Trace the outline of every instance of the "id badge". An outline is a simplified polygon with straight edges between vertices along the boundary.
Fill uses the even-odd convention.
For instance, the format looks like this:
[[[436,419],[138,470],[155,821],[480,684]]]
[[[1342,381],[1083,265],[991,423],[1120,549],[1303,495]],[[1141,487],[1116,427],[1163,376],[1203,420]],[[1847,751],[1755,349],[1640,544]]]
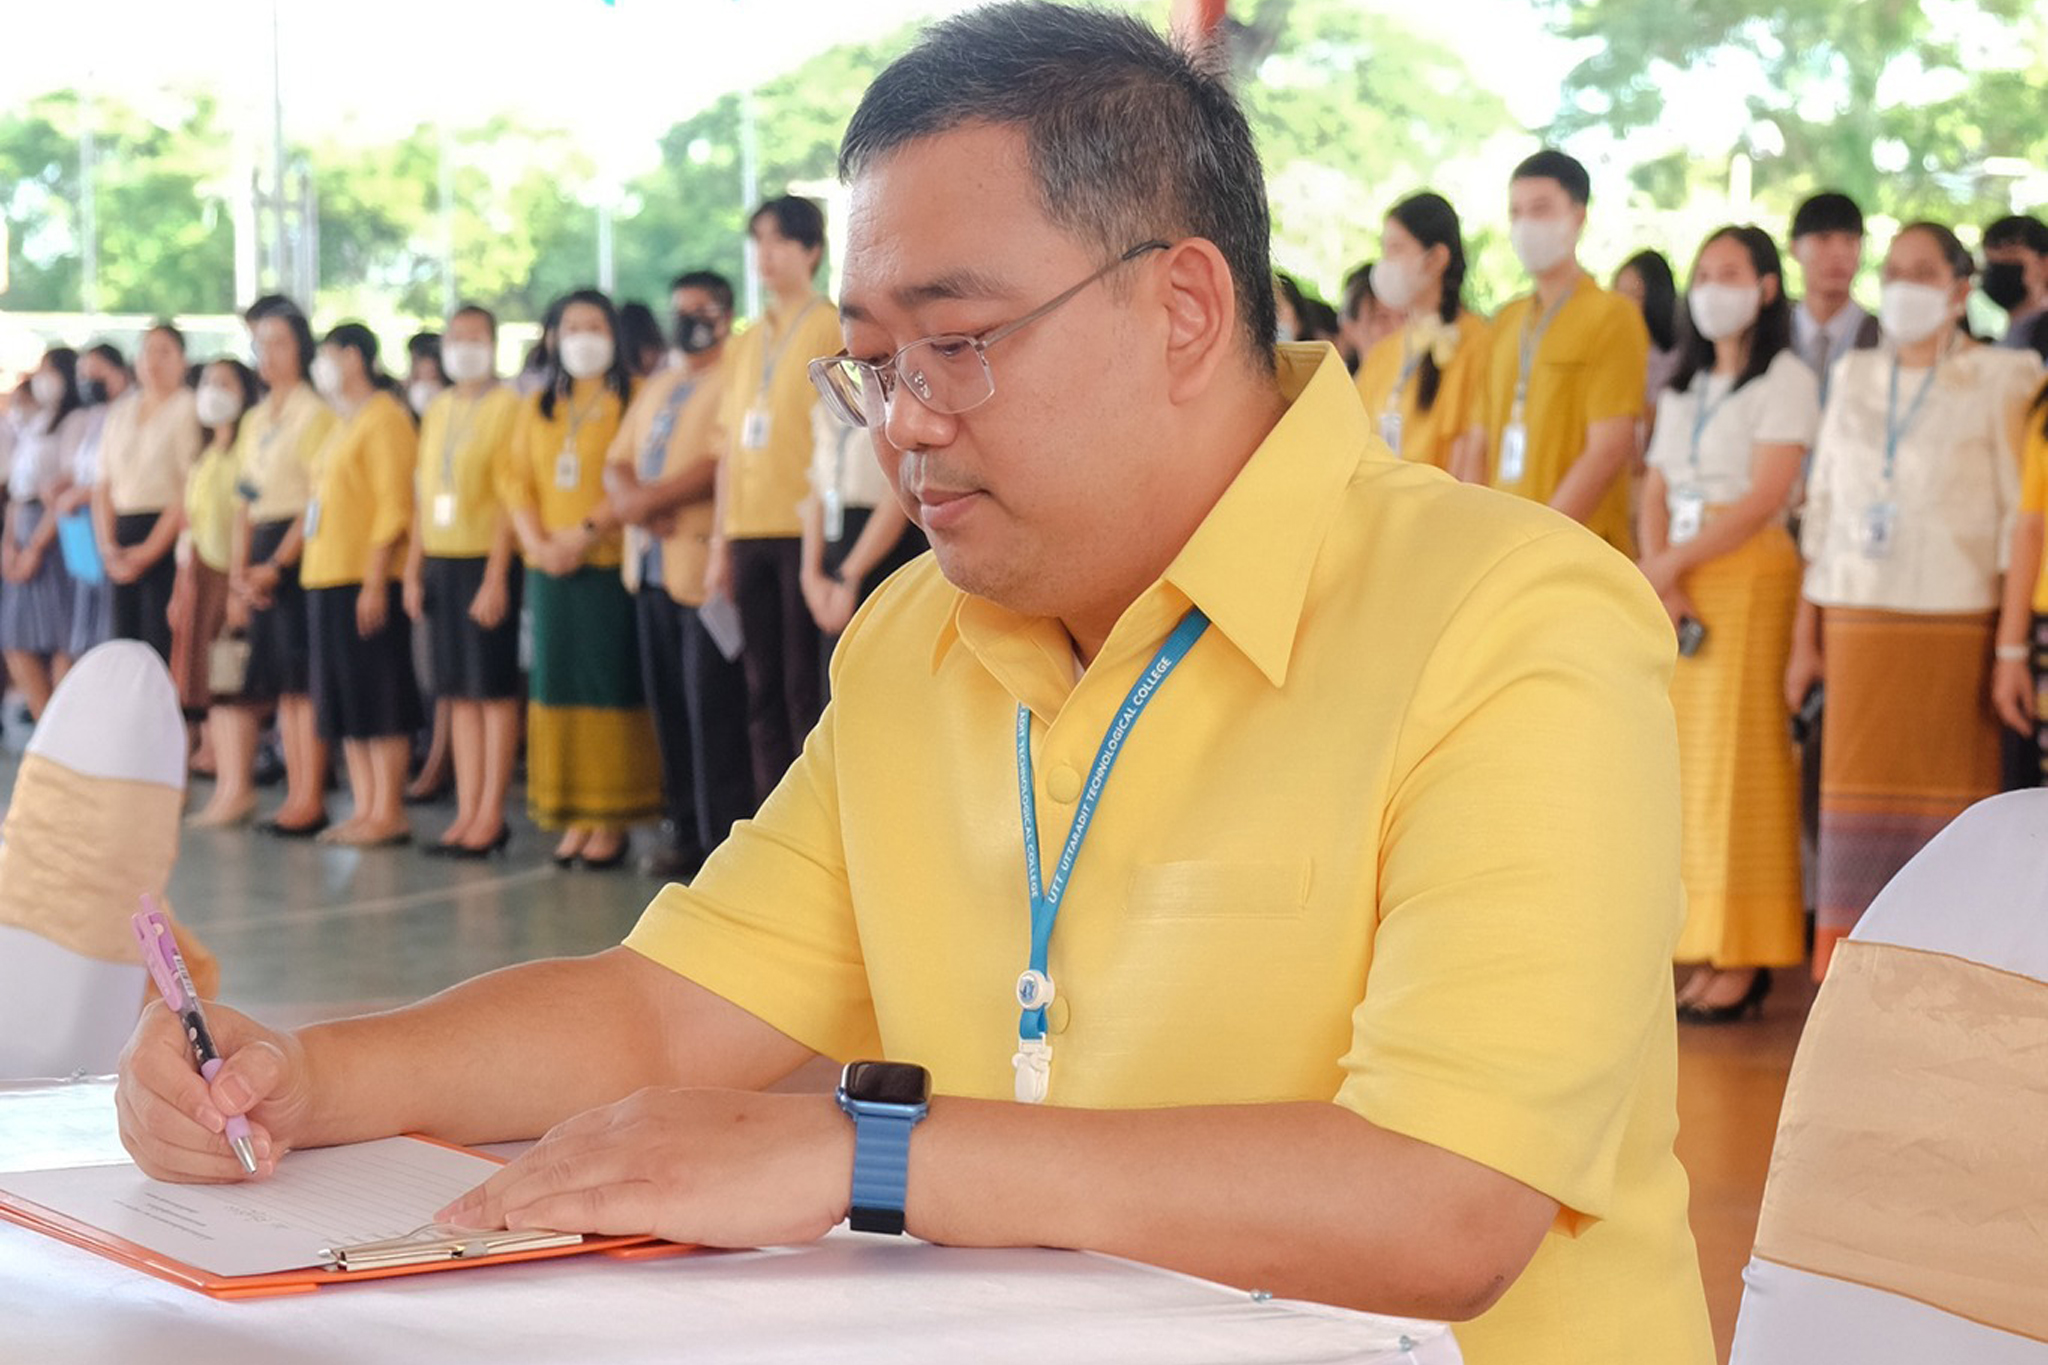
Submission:
[[[1520,422],[1513,422],[1506,427],[1502,433],[1497,483],[1501,485],[1519,484],[1525,478],[1528,435],[1526,425]]]
[[[309,540],[318,534],[321,518],[321,503],[317,496],[309,501],[305,510],[303,537]]]
[[[1893,546],[1897,515],[1897,504],[1887,501],[1874,504],[1867,509],[1860,524],[1860,546],[1865,557],[1872,560],[1883,560],[1889,558]]]
[[[555,483],[557,488],[566,491],[574,490],[580,485],[580,458],[574,449],[564,448],[558,456],[555,468]]]
[[[1379,433],[1384,443],[1398,456],[1402,453],[1403,417],[1398,411],[1388,410],[1381,414],[1379,420]]]
[[[1706,501],[1703,491],[1695,487],[1686,487],[1676,490],[1670,505],[1668,540],[1671,545],[1683,544],[1697,537],[1704,525]]]
[[[440,528],[447,528],[453,526],[456,514],[456,499],[454,494],[445,492],[435,495],[432,504],[432,516],[435,525]]]
[[[747,411],[742,428],[742,446],[750,450],[760,450],[766,448],[769,438],[772,414],[765,408],[757,407]]]
[[[845,528],[844,501],[840,491],[835,487],[824,490],[821,496],[823,537],[827,542],[836,543],[843,538]]]

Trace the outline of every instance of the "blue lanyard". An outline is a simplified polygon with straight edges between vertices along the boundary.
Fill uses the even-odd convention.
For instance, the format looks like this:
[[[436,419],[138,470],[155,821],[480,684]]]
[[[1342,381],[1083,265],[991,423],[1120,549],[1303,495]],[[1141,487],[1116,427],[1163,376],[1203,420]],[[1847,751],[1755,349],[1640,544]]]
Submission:
[[[1940,361],[1938,356],[1929,369],[1902,423],[1897,417],[1899,366],[1895,357],[1891,369],[1887,412],[1884,481],[1888,488],[1893,483],[1899,446],[1904,436],[1911,428],[1930,391],[1937,374]]]
[[[1700,404],[1693,426],[1690,453],[1690,467],[1696,481],[1699,477],[1702,463],[1701,446],[1704,432],[1712,418],[1736,391],[1732,379],[1730,388],[1721,396],[1710,403],[1707,398],[1707,391],[1711,384],[1711,376],[1701,375],[1700,380]]]
[[[1075,819],[1049,885],[1043,881],[1030,747],[1031,712],[1021,705],[1017,714],[1017,766],[1031,915],[1030,970],[1019,980],[1020,1040],[1042,1041],[1046,1033],[1046,1006],[1051,1000],[1051,984],[1047,976],[1049,945],[1073,868],[1111,771],[1133,727],[1162,684],[1184,658],[1211,623],[1199,609],[1190,609],[1130,690],[1117,717],[1104,736],[1086,785],[1078,800]]]

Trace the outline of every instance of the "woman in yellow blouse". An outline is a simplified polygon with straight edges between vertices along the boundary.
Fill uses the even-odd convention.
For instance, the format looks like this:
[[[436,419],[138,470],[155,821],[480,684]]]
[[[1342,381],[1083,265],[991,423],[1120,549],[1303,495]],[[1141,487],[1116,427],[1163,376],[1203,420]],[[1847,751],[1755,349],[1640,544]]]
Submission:
[[[407,613],[426,622],[435,691],[447,706],[458,809],[455,820],[428,851],[464,858],[484,857],[507,843],[504,803],[511,782],[519,735],[519,703],[526,694],[517,659],[522,575],[513,558],[513,531],[500,499],[521,399],[496,376],[496,320],[488,310],[473,305],[457,309],[447,324],[440,357],[452,385],[426,407],[421,427],[418,464],[419,516],[406,567]]]
[[[252,306],[246,315],[254,338],[258,372],[269,392],[243,419],[237,442],[241,500],[230,577],[231,589],[248,611],[249,658],[236,725],[244,728],[252,756],[259,710],[275,703],[288,789],[282,806],[258,827],[283,838],[312,838],[327,827],[325,800],[328,754],[318,732],[309,690],[307,616],[298,567],[303,545],[303,516],[310,498],[313,461],[337,419],[310,384],[315,346],[308,319],[288,299],[273,295]]]
[[[207,440],[187,479],[184,496],[185,535],[178,549],[178,569],[169,612],[172,639],[170,666],[188,719],[205,718],[205,734],[193,767],[204,770],[209,754],[216,784],[206,805],[187,820],[195,828],[238,824],[250,818],[257,800],[252,780],[255,734],[250,712],[235,705],[235,694],[215,695],[211,665],[212,647],[225,630],[247,635],[248,604],[230,598],[229,583],[236,523],[238,471],[234,449],[244,415],[257,403],[256,376],[239,361],[223,358],[205,366],[195,397],[195,413]]]
[[[1425,191],[1402,201],[1389,213],[1383,229],[1382,256],[1373,271],[1372,284],[1382,306],[1402,311],[1406,319],[1400,331],[1378,342],[1362,361],[1357,380],[1360,395],[1383,440],[1400,458],[1453,470],[1455,449],[1469,424],[1469,413],[1486,351],[1487,324],[1463,306],[1462,293],[1466,262],[1459,219],[1453,207],[1440,196]],[[1463,476],[1477,479],[1479,471],[1467,470]]]
[[[403,801],[410,738],[424,721],[412,659],[410,624],[402,609],[399,575],[412,522],[417,435],[401,389],[377,367],[378,342],[366,326],[349,322],[332,330],[322,342],[314,376],[342,417],[318,455],[315,491],[306,511],[302,580],[307,593],[312,698],[322,740],[342,743],[353,802],[352,816],[320,836],[323,841],[366,847],[410,842]]]
[[[534,629],[528,728],[528,791],[531,814],[540,827],[564,831],[553,855],[557,864],[609,869],[624,862],[627,826],[657,817],[660,807],[654,736],[642,689],[633,605],[621,581],[622,536],[603,489],[604,459],[632,395],[632,383],[611,301],[599,291],[582,290],[563,300],[558,337],[540,391],[523,401],[502,496],[524,554]]]
[[[1996,641],[1992,693],[1993,707],[2007,727],[2034,740],[2039,765],[2034,785],[2048,786],[2048,558],[2044,558],[2044,520],[2048,520],[2048,384],[2038,391],[2028,415],[2019,510],[2013,528]]]

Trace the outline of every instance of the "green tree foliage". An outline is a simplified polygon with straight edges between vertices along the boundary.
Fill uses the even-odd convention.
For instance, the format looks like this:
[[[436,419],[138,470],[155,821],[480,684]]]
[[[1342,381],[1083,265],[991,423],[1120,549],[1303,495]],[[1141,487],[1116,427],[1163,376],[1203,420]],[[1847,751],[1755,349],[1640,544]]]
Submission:
[[[2048,127],[2039,118],[2040,92],[2048,71],[2048,23],[2035,0],[1783,0],[1764,8],[1748,0],[1555,0],[1555,27],[1566,37],[1586,40],[1591,51],[1569,75],[1554,135],[1565,136],[1597,128],[1625,136],[1665,124],[1735,113],[1740,133],[1707,174],[1718,180],[1737,152],[1755,159],[1758,198],[1782,210],[1818,187],[1844,188],[1871,209],[1903,219],[1924,215],[1978,222],[2007,208],[2011,181],[1984,166],[1989,158],[2041,159],[2048,150]],[[1639,167],[1637,185],[1662,207],[1676,206],[1693,186],[1675,152]],[[1706,88],[1742,92],[1739,112],[1686,104]],[[1710,87],[1700,77],[1726,78]]]

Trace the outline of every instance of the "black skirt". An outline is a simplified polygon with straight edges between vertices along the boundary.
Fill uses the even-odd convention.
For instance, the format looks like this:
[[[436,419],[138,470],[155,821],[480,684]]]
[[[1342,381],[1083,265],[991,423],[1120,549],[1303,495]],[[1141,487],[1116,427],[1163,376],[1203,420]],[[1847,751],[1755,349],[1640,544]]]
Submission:
[[[139,640],[151,646],[168,663],[172,646],[168,612],[176,576],[176,555],[168,551],[131,584],[112,584],[112,638]],[[142,544],[153,531],[161,513],[147,512],[117,516],[115,526],[116,543],[124,549]]]
[[[356,611],[361,586],[353,584],[313,589],[306,593],[311,641],[311,691],[319,734],[325,740],[364,740],[409,736],[423,724],[423,712],[412,663],[410,622],[404,612],[400,587],[388,583],[385,621],[376,633],[365,640],[358,631]]]
[[[250,652],[241,702],[252,704],[272,702],[283,696],[307,694],[310,688],[308,623],[305,594],[300,585],[297,565],[281,568],[270,606],[251,613],[248,634]],[[260,565],[274,553],[297,518],[259,523],[251,528],[250,565]]]
[[[460,701],[526,700],[526,686],[517,662],[523,574],[516,560],[508,570],[506,614],[494,628],[480,627],[468,613],[484,578],[488,559],[481,557],[447,558],[429,556],[423,561],[423,593],[430,648],[431,675],[438,699]]]

